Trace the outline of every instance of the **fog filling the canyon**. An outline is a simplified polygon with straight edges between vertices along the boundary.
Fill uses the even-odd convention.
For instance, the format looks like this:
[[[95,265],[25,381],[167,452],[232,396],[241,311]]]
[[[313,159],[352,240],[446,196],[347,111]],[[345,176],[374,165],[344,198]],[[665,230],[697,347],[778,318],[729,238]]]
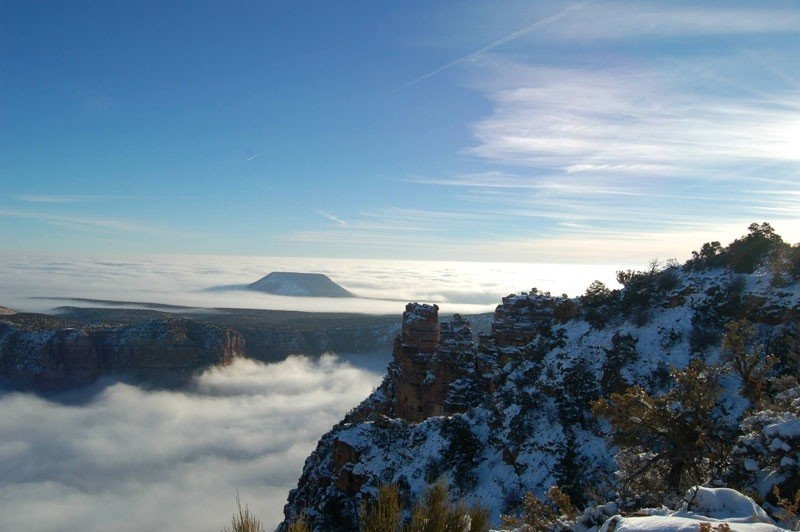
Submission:
[[[235,507],[236,491],[270,530],[279,522],[289,489],[295,486],[305,459],[321,436],[370,393],[380,381],[389,357],[349,357],[350,361],[329,354],[316,361],[297,355],[282,362],[268,365],[240,359],[230,367],[207,370],[185,391],[146,391],[132,385],[117,383],[69,393],[53,401],[29,394],[7,393],[0,397],[0,478],[0,530],[51,532],[64,531],[219,530],[228,524]]]
[[[12,393],[0,395],[0,530],[60,531],[219,530],[229,522],[237,492],[270,529],[281,519],[283,503],[302,471],[303,462],[321,437],[381,381],[390,352],[374,357],[323,358],[317,362],[298,356],[270,366],[240,359],[231,367],[207,371],[186,391],[147,391],[120,382],[74,393],[60,401],[49,401],[32,395]],[[70,297],[163,303],[203,307],[227,307],[397,314],[398,323],[406,301],[438,302],[443,312],[479,313],[491,311],[503,295],[535,287],[559,293],[581,294],[594,278],[613,284],[616,267],[573,265],[281,259],[258,257],[177,257],[102,259],[0,255],[0,305],[31,311],[48,311],[60,304],[96,307],[97,303],[35,299],[31,297]],[[352,299],[296,298],[241,291],[214,290],[208,288],[252,282],[271,271],[321,272],[361,297]]]

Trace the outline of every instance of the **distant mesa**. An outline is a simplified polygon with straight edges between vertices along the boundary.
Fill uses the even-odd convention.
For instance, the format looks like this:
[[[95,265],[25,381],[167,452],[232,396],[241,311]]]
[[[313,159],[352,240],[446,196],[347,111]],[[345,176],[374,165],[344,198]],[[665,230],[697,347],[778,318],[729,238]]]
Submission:
[[[288,272],[273,272],[246,287],[247,289],[257,291],[286,296],[315,297],[356,297],[352,293],[334,282],[330,278],[323,274]]]

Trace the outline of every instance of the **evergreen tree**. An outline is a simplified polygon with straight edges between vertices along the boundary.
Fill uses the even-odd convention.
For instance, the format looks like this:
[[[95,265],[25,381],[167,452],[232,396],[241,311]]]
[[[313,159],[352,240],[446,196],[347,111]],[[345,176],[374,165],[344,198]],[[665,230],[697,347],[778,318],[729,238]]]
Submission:
[[[720,382],[722,374],[720,368],[707,366],[701,361],[693,361],[686,369],[672,372],[674,386],[662,396],[652,396],[639,386],[631,387],[622,394],[614,393],[609,398],[596,401],[592,406],[595,413],[608,420],[612,428],[611,441],[620,448],[618,459],[621,493],[625,498],[632,495],[649,500],[641,502],[661,503],[665,495],[678,496],[691,486],[705,482],[717,471],[730,447],[731,431],[725,421],[725,415],[719,401],[722,389]]]

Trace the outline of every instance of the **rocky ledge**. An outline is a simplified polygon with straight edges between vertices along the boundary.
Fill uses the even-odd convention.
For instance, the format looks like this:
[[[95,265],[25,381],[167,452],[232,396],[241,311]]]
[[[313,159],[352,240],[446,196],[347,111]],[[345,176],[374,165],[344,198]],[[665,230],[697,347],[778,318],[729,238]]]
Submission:
[[[732,353],[723,341],[730,325],[748,331],[748,352],[758,353],[763,345],[775,359],[775,383],[800,375],[800,245],[780,248],[792,259],[762,246],[761,256],[748,252],[748,269],[741,266],[739,247],[753,236],[735,242],[715,254],[704,250],[682,266],[675,264],[642,272],[619,272],[622,289],[610,290],[597,281],[578,299],[533,291],[508,295],[495,310],[490,331],[479,334],[474,346],[469,324],[459,316],[440,322],[437,305],[408,303],[393,348],[393,357],[381,386],[321,438],[315,451],[307,459],[296,488],[290,492],[279,530],[284,531],[301,516],[312,530],[341,531],[358,530],[360,505],[376,496],[379,485],[396,484],[405,508],[414,507],[430,484],[444,478],[452,497],[489,508],[491,521],[498,524],[501,515],[521,512],[527,491],[542,499],[552,486],[562,487],[580,509],[602,490],[601,497],[614,497],[617,450],[606,421],[596,416],[591,404],[635,385],[644,393],[659,397],[673,388],[673,371],[682,371],[698,360],[726,376],[718,399],[720,422],[742,434],[723,481],[767,499],[774,485],[795,494],[800,473],[796,453],[800,443],[797,411],[767,412],[742,420],[748,406],[745,379],[731,370]],[[792,422],[792,431],[788,427],[776,438],[776,421]]]

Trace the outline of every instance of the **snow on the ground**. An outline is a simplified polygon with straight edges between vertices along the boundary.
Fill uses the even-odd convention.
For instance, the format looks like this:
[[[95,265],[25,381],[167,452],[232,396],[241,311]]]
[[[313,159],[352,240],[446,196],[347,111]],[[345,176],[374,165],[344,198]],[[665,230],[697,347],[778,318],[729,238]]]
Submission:
[[[723,530],[727,527],[734,532],[776,532],[784,530],[774,525],[767,513],[751,499],[735,490],[727,488],[711,488],[699,487],[696,493],[694,488],[686,494],[687,503],[679,511],[650,510],[651,515],[645,515],[629,517],[615,516],[610,519],[600,528],[599,532],[698,532],[702,523],[707,523],[711,530]]]
[[[728,525],[731,532],[783,532],[783,529],[769,523],[731,523],[699,518],[690,518],[679,516],[654,516],[626,517],[614,516],[598,532],[698,532],[702,523],[708,523],[712,531],[724,523]]]

